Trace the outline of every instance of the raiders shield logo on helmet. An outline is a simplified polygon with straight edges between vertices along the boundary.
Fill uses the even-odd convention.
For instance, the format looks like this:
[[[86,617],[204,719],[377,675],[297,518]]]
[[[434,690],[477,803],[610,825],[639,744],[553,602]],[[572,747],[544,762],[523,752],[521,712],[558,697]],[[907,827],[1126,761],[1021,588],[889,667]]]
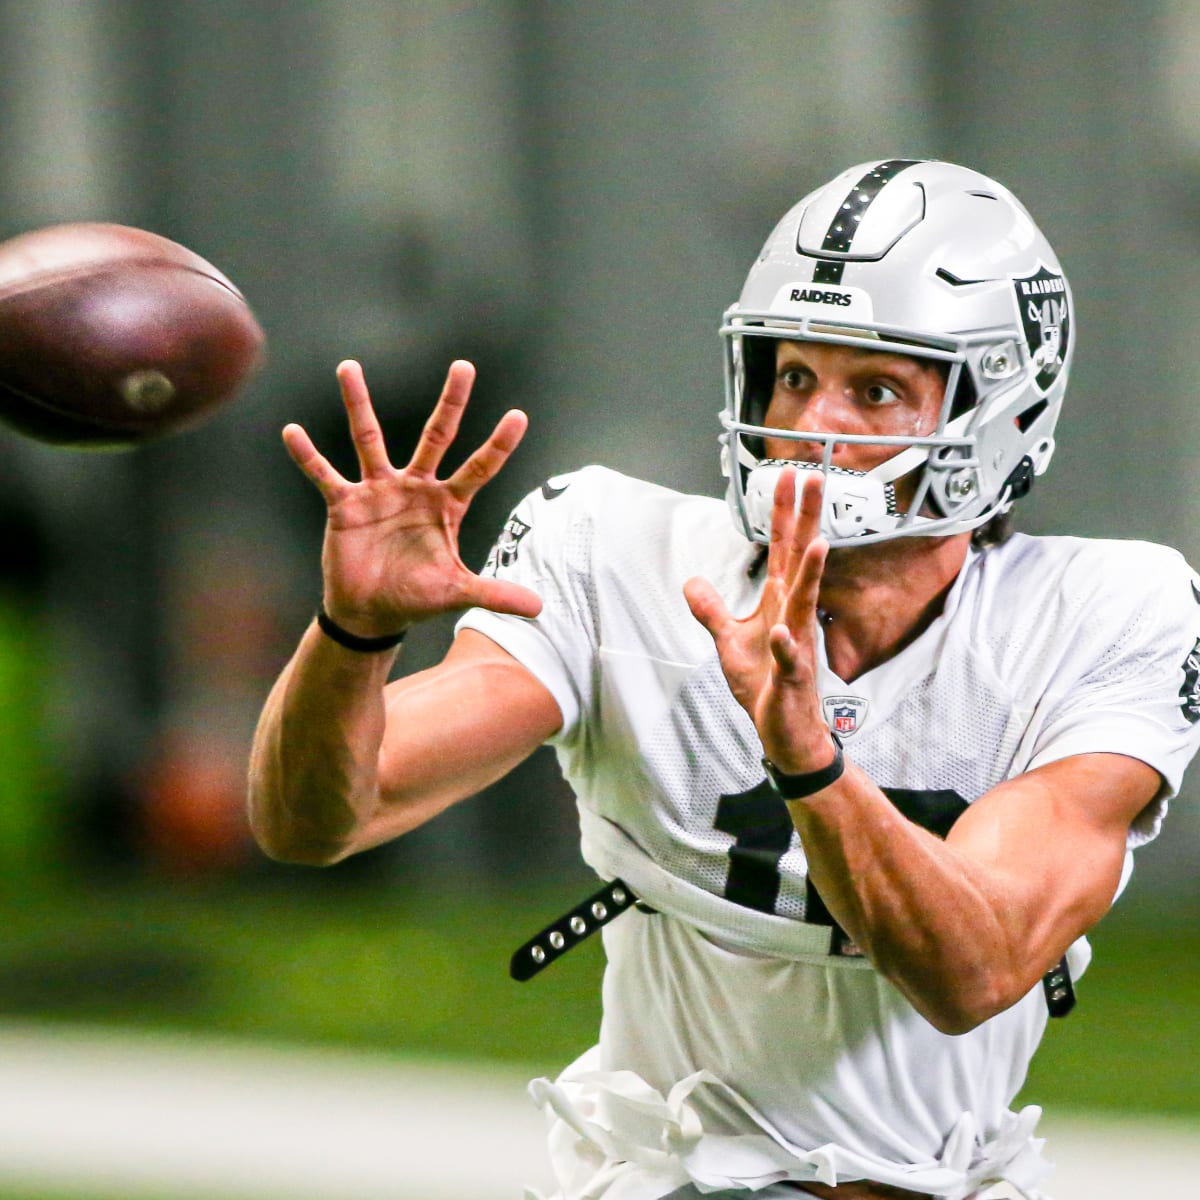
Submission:
[[[1014,280],[1017,304],[1031,358],[1038,368],[1034,381],[1037,388],[1044,392],[1048,390],[1065,363],[1070,334],[1070,313],[1065,279],[1062,274],[1053,272],[1042,266],[1035,274]]]

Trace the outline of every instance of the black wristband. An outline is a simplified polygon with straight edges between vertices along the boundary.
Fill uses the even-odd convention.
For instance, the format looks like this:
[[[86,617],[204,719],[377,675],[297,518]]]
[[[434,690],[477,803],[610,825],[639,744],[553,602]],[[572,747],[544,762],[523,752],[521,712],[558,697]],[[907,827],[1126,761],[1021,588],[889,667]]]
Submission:
[[[828,787],[842,776],[845,766],[842,743],[836,733],[829,731],[835,747],[835,757],[829,765],[816,771],[798,774],[786,774],[767,758],[762,759],[771,787],[784,800],[802,799]]]
[[[360,637],[341,627],[329,617],[322,604],[318,610],[316,619],[321,631],[333,641],[350,650],[365,653],[379,652],[396,648],[404,639],[408,630],[402,630],[397,634],[371,638]]]

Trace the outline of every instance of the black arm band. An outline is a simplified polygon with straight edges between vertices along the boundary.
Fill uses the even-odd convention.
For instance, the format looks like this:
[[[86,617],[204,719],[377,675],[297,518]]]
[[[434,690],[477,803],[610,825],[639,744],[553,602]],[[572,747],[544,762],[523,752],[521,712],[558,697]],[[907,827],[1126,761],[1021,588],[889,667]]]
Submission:
[[[845,766],[842,743],[836,733],[830,732],[835,748],[835,757],[829,765],[816,771],[799,774],[788,774],[781,771],[767,758],[762,759],[771,787],[784,800],[795,800],[804,798],[828,787],[842,776]]]
[[[340,626],[329,617],[322,603],[317,612],[317,622],[322,632],[333,641],[350,650],[365,653],[379,652],[396,648],[404,639],[408,630],[402,630],[397,634],[371,638],[364,638],[351,633]]]

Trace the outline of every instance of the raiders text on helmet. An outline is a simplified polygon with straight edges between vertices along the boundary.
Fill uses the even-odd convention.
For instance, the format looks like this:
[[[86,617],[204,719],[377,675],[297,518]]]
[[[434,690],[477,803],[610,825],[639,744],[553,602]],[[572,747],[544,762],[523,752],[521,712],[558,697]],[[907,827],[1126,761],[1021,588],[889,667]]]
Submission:
[[[825,488],[822,531],[834,547],[911,535],[947,535],[976,528],[1012,505],[1049,463],[1074,346],[1072,294],[1055,254],[1020,202],[1003,186],[974,171],[944,162],[895,159],[853,167],[800,201],[777,225],[751,269],[737,304],[725,313],[726,402],[722,454],[730,504],[740,528],[753,540],[768,541],[773,486],[784,466],[806,464],[763,459],[763,436],[816,443],[821,449]],[[767,429],[763,423],[773,384],[775,343],[780,339],[845,344],[940,361],[948,365],[945,398],[936,429],[926,436],[885,437]],[[896,454],[867,474],[833,468],[834,446],[852,442],[895,445]],[[908,513],[896,510],[893,481],[918,470],[916,495]]]

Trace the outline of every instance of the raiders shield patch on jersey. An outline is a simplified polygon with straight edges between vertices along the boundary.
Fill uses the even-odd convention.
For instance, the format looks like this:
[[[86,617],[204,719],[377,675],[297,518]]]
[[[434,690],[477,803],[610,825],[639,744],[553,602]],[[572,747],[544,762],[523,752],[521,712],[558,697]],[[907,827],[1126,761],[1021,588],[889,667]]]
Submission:
[[[1200,638],[1183,663],[1184,679],[1179,695],[1182,702],[1181,710],[1185,718],[1193,724],[1200,720]]]
[[[868,703],[865,698],[849,695],[837,695],[823,698],[823,705],[825,717],[830,728],[841,737],[849,737],[858,731],[865,719]]]
[[[499,568],[512,565],[517,559],[520,543],[532,526],[513,514],[508,519],[499,537],[489,553],[482,574],[494,575]]]
[[[1039,369],[1035,379],[1036,387],[1045,394],[1064,365],[1071,333],[1065,277],[1042,266],[1035,274],[1014,280],[1016,299],[1028,348],[1032,359]]]

